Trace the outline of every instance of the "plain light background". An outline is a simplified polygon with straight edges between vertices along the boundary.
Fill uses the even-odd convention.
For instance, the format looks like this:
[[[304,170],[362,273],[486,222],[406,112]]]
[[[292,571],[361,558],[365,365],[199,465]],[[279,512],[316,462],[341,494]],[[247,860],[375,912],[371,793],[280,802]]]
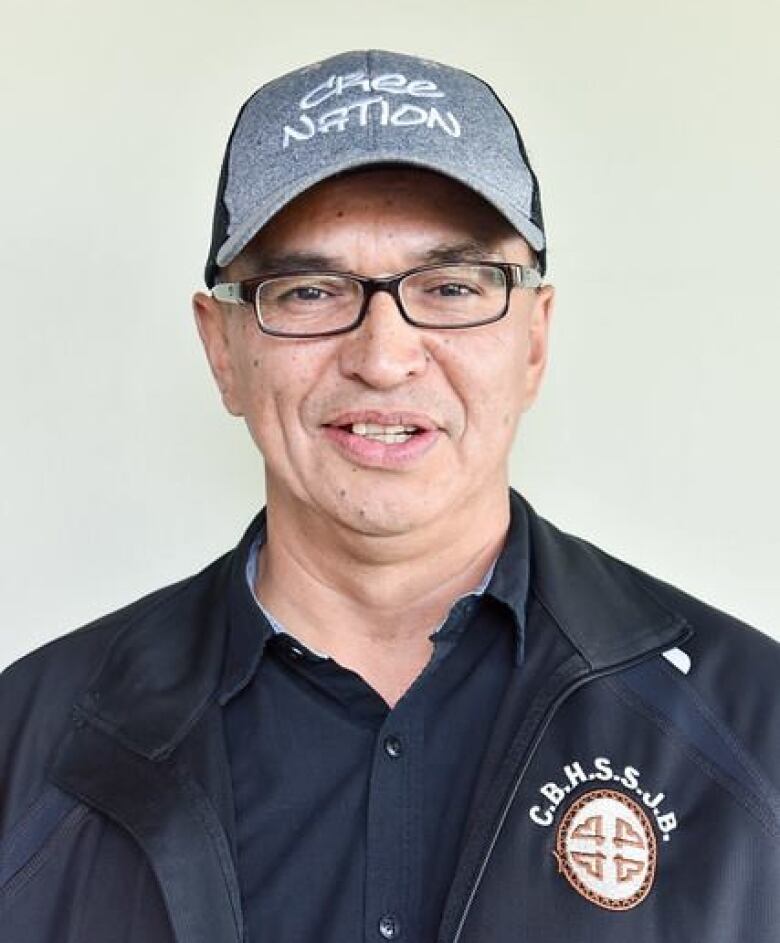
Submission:
[[[367,4],[337,0],[321,3],[74,0],[33,4],[3,0],[1,240],[2,276],[2,487],[0,491],[0,666],[48,640],[200,568],[233,545],[263,501],[261,464],[242,422],[228,417],[220,404],[196,335],[189,298],[201,281],[222,150],[239,105],[258,85],[284,71],[345,49],[379,47],[420,54],[472,70],[491,82],[518,119],[541,181],[550,245],[550,278],[559,288],[549,372],[539,403],[522,424],[512,466],[512,481],[544,516],[615,554],[780,637],[780,505],[778,269],[779,7],[773,0],[679,0],[649,4],[619,0],[532,0]]]

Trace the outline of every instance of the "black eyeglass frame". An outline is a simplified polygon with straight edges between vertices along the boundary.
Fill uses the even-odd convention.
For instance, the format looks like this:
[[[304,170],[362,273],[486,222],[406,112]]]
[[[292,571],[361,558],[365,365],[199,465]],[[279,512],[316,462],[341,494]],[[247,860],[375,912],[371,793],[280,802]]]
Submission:
[[[403,319],[411,325],[419,328],[441,330],[469,329],[498,321],[507,314],[512,288],[539,288],[543,284],[541,271],[534,267],[520,264],[491,261],[460,262],[440,263],[421,266],[386,277],[372,278],[346,272],[301,270],[271,272],[234,282],[222,282],[215,284],[211,291],[212,297],[221,302],[241,305],[250,304],[254,307],[256,321],[261,331],[271,336],[302,339],[334,336],[352,331],[361,325],[366,316],[370,302],[375,293],[385,291],[391,295]],[[423,322],[413,319],[406,310],[400,292],[401,283],[407,278],[421,272],[445,268],[456,268],[461,266],[472,268],[476,266],[495,268],[504,274],[506,294],[503,308],[497,315],[475,322],[457,325],[440,325]],[[354,320],[348,325],[327,331],[310,333],[278,331],[263,324],[258,295],[259,288],[266,282],[276,278],[302,276],[305,275],[349,278],[362,286],[363,300],[359,311]]]

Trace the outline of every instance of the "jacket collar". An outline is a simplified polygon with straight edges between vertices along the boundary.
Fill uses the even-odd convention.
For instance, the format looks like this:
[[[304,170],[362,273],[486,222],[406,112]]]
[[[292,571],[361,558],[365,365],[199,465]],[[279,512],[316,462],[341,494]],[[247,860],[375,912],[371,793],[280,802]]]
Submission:
[[[256,606],[250,626],[241,599],[251,597],[243,572],[248,548],[264,521],[263,510],[254,519],[235,549],[195,576],[157,594],[128,611],[124,628],[119,632],[96,676],[76,705],[77,714],[136,753],[153,760],[165,758],[181,743],[210,703],[245,677],[250,666],[238,663],[232,650],[226,654],[228,626],[257,633]],[[530,592],[536,596],[572,645],[595,671],[614,666],[678,643],[686,625],[684,618],[666,607],[651,592],[649,578],[579,538],[564,533],[538,515],[518,493],[510,491],[512,518],[527,517],[531,559]],[[500,560],[487,591],[511,605],[522,619],[520,583]]]
[[[647,655],[675,646],[692,633],[685,618],[662,603],[652,591],[653,578],[608,554],[584,540],[563,532],[537,514],[526,502],[529,513],[532,554],[532,591],[570,642],[593,670],[599,671],[635,661]],[[513,500],[525,500],[513,492]]]
[[[75,705],[75,714],[133,751],[151,760],[166,759],[198,721],[212,698],[221,673],[227,618],[227,589],[234,567],[235,551],[220,558],[200,573],[129,607],[102,663]]]

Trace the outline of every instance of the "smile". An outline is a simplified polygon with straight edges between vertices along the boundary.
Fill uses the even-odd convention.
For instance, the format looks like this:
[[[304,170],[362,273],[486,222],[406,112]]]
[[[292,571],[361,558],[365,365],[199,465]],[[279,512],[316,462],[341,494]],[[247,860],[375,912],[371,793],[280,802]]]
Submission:
[[[442,432],[426,417],[412,421],[412,417],[394,416],[383,422],[376,421],[377,417],[355,419],[347,416],[337,418],[335,422],[322,426],[325,437],[349,463],[374,468],[401,469],[414,466],[427,454],[437,441]]]

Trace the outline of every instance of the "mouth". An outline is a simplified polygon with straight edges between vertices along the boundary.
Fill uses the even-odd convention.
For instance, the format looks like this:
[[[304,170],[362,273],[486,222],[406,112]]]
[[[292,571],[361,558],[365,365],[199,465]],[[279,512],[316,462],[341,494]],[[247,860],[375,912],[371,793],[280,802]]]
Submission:
[[[435,443],[442,431],[429,417],[416,414],[393,414],[362,413],[337,416],[323,427],[326,435],[351,462],[373,467],[400,467],[417,462]]]

